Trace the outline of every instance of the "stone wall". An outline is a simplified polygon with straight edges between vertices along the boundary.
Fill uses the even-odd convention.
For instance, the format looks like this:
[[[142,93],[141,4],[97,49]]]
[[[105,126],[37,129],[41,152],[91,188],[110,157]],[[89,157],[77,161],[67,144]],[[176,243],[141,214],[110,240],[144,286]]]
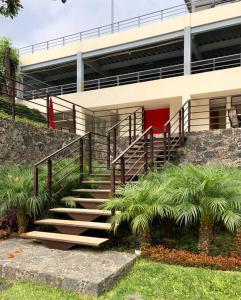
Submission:
[[[230,128],[232,129],[219,130],[205,131],[193,132],[188,135],[185,145],[178,150],[178,155],[181,162],[188,162],[192,163],[205,164],[209,163],[214,164],[221,164],[228,165],[241,166],[241,128]]]
[[[73,140],[78,137],[76,135],[50,129],[37,127],[32,125],[18,122],[14,122],[5,120],[0,120],[0,165],[11,163],[21,164],[28,163],[32,163],[36,162],[64,146]]]

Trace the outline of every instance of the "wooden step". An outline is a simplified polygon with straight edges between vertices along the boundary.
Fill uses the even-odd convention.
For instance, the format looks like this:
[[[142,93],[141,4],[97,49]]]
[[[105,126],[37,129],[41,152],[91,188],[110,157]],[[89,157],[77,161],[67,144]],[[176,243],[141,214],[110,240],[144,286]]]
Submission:
[[[111,211],[107,210],[94,209],[90,209],[72,208],[53,208],[48,210],[51,212],[60,213],[64,213],[71,214],[69,213],[84,214],[88,214],[102,216],[111,216]]]
[[[89,198],[82,198],[74,197],[71,199],[75,202],[84,203],[94,203],[101,204],[106,202],[110,200],[109,199],[105,199]]]
[[[98,238],[94,237],[82,236],[64,234],[45,232],[35,231],[33,231],[28,233],[24,236],[27,238],[41,240],[44,245],[50,248],[56,249],[67,250],[74,246],[75,245],[81,245],[88,246],[97,247],[104,243],[108,241],[108,239],[104,238]]]
[[[103,199],[91,198],[83,198],[73,197],[72,200],[87,209],[93,209],[97,208],[102,204],[110,200],[107,199]]]
[[[88,222],[71,220],[53,219],[42,219],[44,220],[39,220],[35,222],[35,224],[42,225],[50,225],[59,226],[57,225],[64,226],[75,227],[92,229],[103,230],[110,230],[111,228],[111,223],[92,222]]]
[[[105,199],[111,196],[111,190],[109,189],[84,189],[80,188],[82,189],[76,189],[72,190],[72,192],[77,193],[85,193],[89,194],[94,198],[103,199],[103,198]]]
[[[111,211],[96,209],[90,209],[72,208],[54,208],[49,210],[54,213],[63,213],[67,214],[75,220],[80,221],[85,221],[90,222],[100,217],[110,217],[111,215]]]
[[[98,186],[98,188],[103,189],[110,189],[111,182],[110,181],[110,177],[109,180],[103,181],[105,180],[101,181],[95,180],[82,181],[83,184],[93,185],[94,186]],[[119,184],[122,182],[117,182],[117,184]]]

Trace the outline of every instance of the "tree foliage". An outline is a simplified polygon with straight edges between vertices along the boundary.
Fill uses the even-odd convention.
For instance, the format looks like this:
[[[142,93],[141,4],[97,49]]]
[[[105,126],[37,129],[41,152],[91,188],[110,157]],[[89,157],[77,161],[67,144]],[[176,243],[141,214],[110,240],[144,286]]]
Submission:
[[[21,0],[0,0],[0,14],[6,17],[8,17],[12,18],[16,17],[18,13],[23,7],[21,3]],[[61,0],[62,3],[66,3],[67,0]]]
[[[133,233],[138,235],[144,232],[149,233],[151,229],[151,225],[154,218],[172,218],[177,224],[187,226],[196,223],[199,227],[199,239],[198,248],[201,253],[208,254],[213,238],[213,229],[215,224],[222,223],[229,231],[234,232],[238,231],[241,226],[241,170],[239,169],[210,166],[204,166],[186,165],[174,166],[168,165],[164,170],[159,173],[150,174],[139,181],[125,186],[118,191],[118,196],[104,205],[105,209],[121,211],[112,218],[113,227],[115,231],[120,224],[125,222],[130,223]]]
[[[10,56],[9,58],[11,63],[15,68],[16,69],[19,63],[19,56],[16,49],[13,47],[12,42],[11,40],[5,37],[1,39],[0,40],[0,73],[5,73],[5,58],[6,52],[9,47],[10,51]]]

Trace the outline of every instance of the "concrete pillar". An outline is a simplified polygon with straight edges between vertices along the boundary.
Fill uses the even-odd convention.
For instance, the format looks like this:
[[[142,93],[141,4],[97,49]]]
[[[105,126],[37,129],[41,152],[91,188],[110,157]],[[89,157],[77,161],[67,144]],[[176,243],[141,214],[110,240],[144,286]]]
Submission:
[[[80,53],[77,53],[77,92],[80,92],[84,90],[84,62],[82,56],[82,52],[78,52]]]
[[[184,75],[188,75],[191,74],[191,63],[192,55],[191,38],[191,27],[189,26],[184,28]]]

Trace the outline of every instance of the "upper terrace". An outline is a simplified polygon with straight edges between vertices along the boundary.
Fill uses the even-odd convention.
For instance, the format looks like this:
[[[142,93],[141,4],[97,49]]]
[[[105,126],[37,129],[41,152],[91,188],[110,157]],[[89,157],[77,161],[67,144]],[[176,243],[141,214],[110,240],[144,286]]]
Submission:
[[[240,66],[241,14],[241,2],[224,0],[200,0],[194,2],[186,1],[186,4],[181,5],[153,13],[73,35],[19,49],[21,56],[21,72],[26,75],[25,82],[43,89],[43,93],[49,92],[56,95],[74,93],[78,91],[95,89],[159,79]],[[39,97],[33,93],[29,93],[29,97]],[[24,55],[28,51],[30,55]]]
[[[143,27],[148,24],[158,23],[172,19],[176,19],[177,23],[176,26],[188,26],[187,21],[189,20],[185,20],[185,24],[178,22],[178,16],[183,16],[189,13],[198,12],[209,9],[222,6],[231,3],[238,2],[241,0],[198,0],[194,1],[190,0],[185,0],[185,4],[180,5],[168,8],[125,20],[119,21],[115,23],[102,26],[84,31],[69,35],[54,39],[23,47],[18,49],[20,56],[24,56],[42,51],[47,51],[56,48],[66,47],[70,44],[78,44],[86,40],[99,38],[107,35],[119,33],[130,29]],[[193,24],[189,23],[193,27],[197,26],[202,23],[206,23],[218,21],[218,16],[210,16],[203,17],[204,15],[200,14],[195,21],[195,17],[191,20]],[[168,24],[170,28],[165,28],[166,34],[167,33],[173,31],[178,28],[172,27],[170,22]],[[230,18],[228,10],[224,15],[222,15],[221,19],[226,19]],[[90,49],[86,48],[82,49],[82,52],[86,52]],[[156,33],[152,32],[153,37]],[[159,32],[159,34],[163,34],[164,32]],[[163,22],[165,27],[167,24]],[[22,64],[25,64],[24,59]]]

